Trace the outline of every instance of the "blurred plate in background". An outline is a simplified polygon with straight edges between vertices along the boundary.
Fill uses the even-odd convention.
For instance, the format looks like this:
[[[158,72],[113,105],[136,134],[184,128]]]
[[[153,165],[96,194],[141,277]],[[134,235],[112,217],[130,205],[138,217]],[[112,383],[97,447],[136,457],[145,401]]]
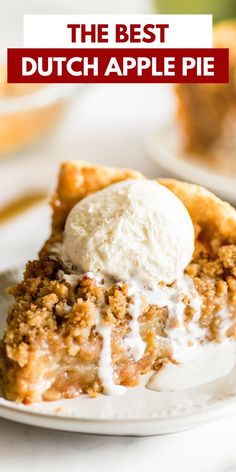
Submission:
[[[218,168],[206,163],[202,158],[196,159],[189,155],[185,154],[181,151],[181,144],[180,135],[172,117],[161,127],[149,136],[146,143],[146,149],[149,157],[161,168],[182,180],[189,181],[208,188],[221,197],[233,203],[236,203],[236,178],[225,173]],[[222,159],[226,158],[222,154]]]

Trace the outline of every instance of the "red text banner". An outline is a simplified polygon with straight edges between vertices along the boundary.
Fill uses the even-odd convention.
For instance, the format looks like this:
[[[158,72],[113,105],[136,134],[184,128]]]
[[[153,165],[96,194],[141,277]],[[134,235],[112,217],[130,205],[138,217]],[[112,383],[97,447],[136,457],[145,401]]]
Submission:
[[[229,54],[228,49],[211,48],[207,49],[188,48],[178,49],[149,49],[141,50],[136,48],[124,49],[98,49],[84,48],[77,49],[49,48],[10,48],[8,52],[8,83],[15,83],[184,83],[227,83],[229,79],[228,75],[229,63]]]

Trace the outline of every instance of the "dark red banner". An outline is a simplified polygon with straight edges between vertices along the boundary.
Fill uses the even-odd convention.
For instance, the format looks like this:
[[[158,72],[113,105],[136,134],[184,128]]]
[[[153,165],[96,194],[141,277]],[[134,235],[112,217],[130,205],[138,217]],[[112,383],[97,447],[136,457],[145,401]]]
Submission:
[[[229,49],[210,48],[206,49],[124,49],[35,49],[14,48],[8,50],[8,82],[13,83],[178,83],[187,82],[192,83],[227,83],[229,79]]]

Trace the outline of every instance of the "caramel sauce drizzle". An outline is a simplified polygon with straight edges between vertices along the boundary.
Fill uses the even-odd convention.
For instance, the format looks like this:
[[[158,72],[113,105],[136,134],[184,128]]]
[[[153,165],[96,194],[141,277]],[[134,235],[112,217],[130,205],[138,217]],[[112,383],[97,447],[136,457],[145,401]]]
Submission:
[[[37,191],[33,193],[24,194],[19,197],[0,207],[0,224],[3,224],[16,217],[22,213],[26,211],[35,205],[44,201],[49,197],[46,192],[41,191]]]

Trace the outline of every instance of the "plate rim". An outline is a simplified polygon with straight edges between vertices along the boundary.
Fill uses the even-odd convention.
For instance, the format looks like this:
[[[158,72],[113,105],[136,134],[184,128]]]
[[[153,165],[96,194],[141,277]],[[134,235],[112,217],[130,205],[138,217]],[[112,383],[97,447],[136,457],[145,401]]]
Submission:
[[[155,422],[164,422],[168,420],[172,420],[185,419],[202,416],[209,412],[210,416],[214,416],[215,411],[222,410],[222,416],[225,416],[223,410],[226,406],[229,410],[233,405],[235,408],[235,415],[236,413],[236,394],[224,399],[218,400],[215,404],[197,408],[194,412],[189,411],[181,414],[172,414],[164,416],[128,417],[124,418],[120,417],[113,417],[106,418],[96,417],[76,417],[72,415],[65,415],[56,412],[48,413],[41,411],[35,411],[31,410],[27,411],[27,409],[31,405],[22,405],[22,408],[17,408],[17,403],[12,402],[12,405],[6,405],[1,402],[0,405],[0,418],[1,416],[1,412],[6,410],[28,416],[38,417],[42,417],[50,419],[54,418],[59,420],[83,421],[91,423],[95,422],[104,423],[118,422],[121,423],[131,423],[148,421]],[[37,405],[44,404],[53,404],[54,408],[56,402],[38,402]],[[11,402],[2,398],[1,400],[5,402]],[[220,414],[215,416],[217,417],[221,416]],[[97,400],[92,398],[91,398],[91,400]]]
[[[65,431],[82,434],[110,435],[121,436],[148,436],[163,435],[183,431],[200,426],[218,419],[222,419],[236,414],[228,405],[228,409],[222,408],[214,408],[208,411],[206,410],[200,414],[197,413],[178,417],[172,416],[161,418],[146,418],[134,420],[127,419],[119,421],[115,418],[109,421],[104,419],[92,419],[65,417],[58,415],[47,415],[39,414],[37,415],[24,412],[26,411],[17,410],[17,413],[9,409],[0,408],[0,417],[7,420],[26,425],[58,431]]]

